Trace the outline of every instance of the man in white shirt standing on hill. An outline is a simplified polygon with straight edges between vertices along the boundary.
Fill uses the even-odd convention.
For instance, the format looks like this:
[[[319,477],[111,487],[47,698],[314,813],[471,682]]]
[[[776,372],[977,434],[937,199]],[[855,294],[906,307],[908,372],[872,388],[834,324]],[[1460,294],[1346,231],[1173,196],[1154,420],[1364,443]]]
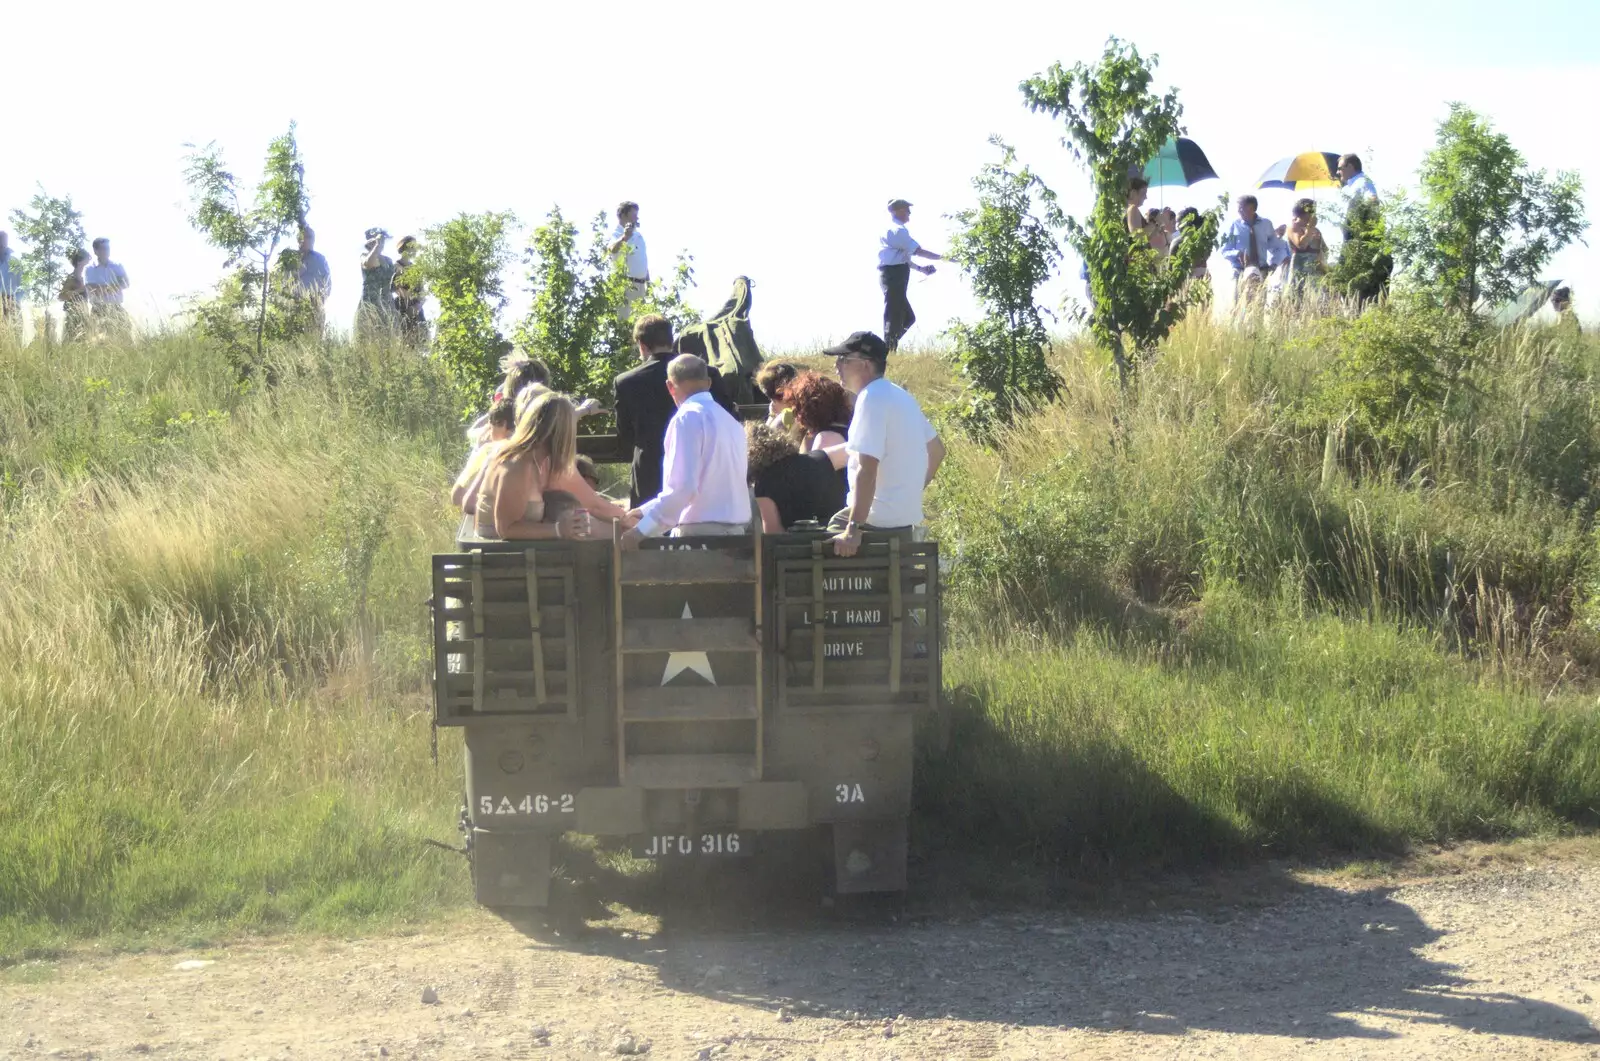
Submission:
[[[1378,193],[1375,184],[1364,172],[1362,160],[1356,154],[1344,154],[1338,162],[1338,175],[1347,194],[1347,202],[1353,203],[1369,197],[1377,201]]]
[[[912,394],[884,378],[888,349],[883,340],[870,332],[855,332],[842,343],[823,352],[836,358],[836,370],[843,385],[855,395],[854,409],[845,445],[827,449],[837,463],[841,450],[848,463],[847,507],[830,523],[836,555],[851,557],[859,550],[863,530],[897,533],[909,539],[915,526],[923,521],[922,493],[935,476],[945,454],[944,445]]]
[[[678,408],[666,429],[662,491],[628,514],[637,523],[623,535],[623,547],[636,548],[641,539],[666,533],[673,537],[704,535],[730,536],[748,533],[752,510],[747,479],[747,446],[743,426],[712,397],[709,365],[696,355],[680,354],[667,365],[667,388]]]
[[[130,286],[128,275],[121,265],[109,259],[109,239],[102,237],[94,240],[91,246],[97,262],[87,268],[84,277],[92,316],[101,332],[127,333],[129,327],[127,315],[123,308],[123,291]]]
[[[922,247],[912,238],[907,229],[912,204],[903,199],[893,199],[888,204],[892,222],[880,239],[878,263],[881,288],[885,299],[884,322],[884,340],[889,351],[895,350],[900,339],[917,318],[908,301],[909,274],[913,268],[927,275],[935,273],[935,267],[915,265],[912,261],[913,256],[941,261],[941,256]]]
[[[649,274],[646,244],[639,230],[639,205],[631,201],[625,201],[617,207],[617,224],[613,231],[609,252],[613,258],[624,256],[628,284],[621,319],[625,321],[631,316],[632,306],[645,297],[649,281]]]

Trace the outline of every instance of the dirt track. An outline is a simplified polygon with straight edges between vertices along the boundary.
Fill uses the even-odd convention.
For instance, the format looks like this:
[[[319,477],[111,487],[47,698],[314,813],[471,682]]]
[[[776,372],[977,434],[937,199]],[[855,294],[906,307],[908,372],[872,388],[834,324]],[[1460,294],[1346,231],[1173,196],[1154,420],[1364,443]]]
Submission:
[[[484,912],[453,928],[411,937],[242,944],[214,952],[75,959],[54,968],[19,966],[0,977],[0,1058],[595,1058],[645,1049],[656,1058],[1196,1058],[1201,1057],[1600,1058],[1600,865],[1584,860],[1466,873],[1386,889],[1280,880],[1266,904],[1152,911],[1130,916],[1013,910],[982,915],[945,909],[841,923],[836,916],[725,905],[721,925],[685,922],[665,906],[653,916],[623,915],[574,932],[527,931]],[[210,958],[213,964],[181,971],[178,962]],[[436,988],[439,1003],[422,1004],[423,988]]]

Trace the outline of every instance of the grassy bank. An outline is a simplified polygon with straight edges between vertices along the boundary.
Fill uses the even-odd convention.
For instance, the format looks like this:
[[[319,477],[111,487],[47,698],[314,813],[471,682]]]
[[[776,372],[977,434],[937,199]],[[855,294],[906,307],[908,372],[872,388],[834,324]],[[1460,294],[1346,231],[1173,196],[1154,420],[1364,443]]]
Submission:
[[[957,436],[931,501],[935,529],[951,556],[947,680],[955,727],[949,752],[926,751],[918,783],[924,834],[957,851],[995,848],[1058,867],[1180,863],[1251,855],[1395,850],[1413,841],[1564,833],[1600,820],[1600,722],[1594,707],[1592,480],[1600,447],[1592,346],[1531,337],[1476,339],[1464,364],[1428,347],[1455,389],[1406,391],[1427,367],[1396,371],[1370,352],[1407,349],[1403,321],[1357,331],[1307,323],[1246,334],[1197,325],[1181,331],[1126,395],[1091,351],[1058,349],[1066,396],[985,447]],[[348,346],[278,351],[272,388],[240,384],[221,354],[182,334],[111,349],[0,349],[0,729],[0,955],[91,935],[179,935],[290,927],[339,928],[423,918],[469,897],[463,864],[423,841],[453,838],[460,779],[455,734],[441,734],[440,766],[428,759],[427,556],[452,538],[443,489],[463,447],[447,390],[426,361]],[[933,405],[960,389],[939,360],[901,358],[894,371]]]
[[[271,393],[239,385],[213,351],[176,336],[115,350],[7,351],[0,367],[6,536],[0,554],[8,591],[0,602],[0,879],[0,950],[82,934],[346,925],[369,917],[415,917],[467,895],[458,860],[421,844],[424,836],[452,837],[458,781],[429,762],[425,607],[427,556],[451,541],[439,485],[457,454],[459,436],[426,365],[349,349],[283,354],[283,384]]]
[[[1480,669],[1441,653],[1431,638],[1418,631],[1306,613],[1251,599],[1236,587],[1216,587],[1182,625],[1161,639],[1136,644],[1088,626],[1041,647],[1012,643],[956,650],[946,665],[948,696],[958,713],[948,753],[927,758],[919,798],[937,836],[974,837],[1019,857],[1065,866],[1174,865],[1251,857],[1403,852],[1411,842],[1558,834],[1600,821],[1600,724],[1590,695],[1549,697],[1516,682],[1486,679]]]

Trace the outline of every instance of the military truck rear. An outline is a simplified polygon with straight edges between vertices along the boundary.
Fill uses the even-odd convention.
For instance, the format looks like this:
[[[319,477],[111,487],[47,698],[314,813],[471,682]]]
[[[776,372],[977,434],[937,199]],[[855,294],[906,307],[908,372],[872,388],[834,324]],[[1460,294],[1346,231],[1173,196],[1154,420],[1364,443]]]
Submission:
[[[567,831],[629,843],[638,854],[665,860],[749,857],[776,831],[824,829],[830,832],[837,892],[895,892],[906,888],[907,822],[911,804],[914,717],[938,704],[940,632],[937,545],[870,534],[858,557],[838,558],[822,533],[650,540],[638,551],[622,551],[617,540],[508,542],[461,539],[458,552],[433,557],[435,722],[464,730],[465,805],[463,816],[477,899],[490,906],[546,905],[555,841]]]

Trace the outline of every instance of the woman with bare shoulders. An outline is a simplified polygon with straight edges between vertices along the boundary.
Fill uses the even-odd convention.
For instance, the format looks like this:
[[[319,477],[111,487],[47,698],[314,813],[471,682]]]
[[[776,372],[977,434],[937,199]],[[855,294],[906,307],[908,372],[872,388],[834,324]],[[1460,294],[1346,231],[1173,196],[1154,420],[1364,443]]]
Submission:
[[[1283,235],[1291,249],[1288,273],[1291,284],[1302,289],[1315,284],[1326,272],[1327,247],[1317,222],[1315,201],[1309,198],[1301,198],[1292,207],[1292,221]]]
[[[574,506],[553,521],[546,520],[544,491],[554,480],[575,475],[577,417],[572,401],[561,395],[548,391],[539,395],[519,414],[516,432],[496,450],[485,469],[477,497],[475,526],[480,538],[508,540],[539,540],[588,537],[589,512]]]
[[[800,449],[802,453],[842,444],[846,441],[852,414],[852,404],[849,394],[837,380],[816,372],[804,371],[783,389],[782,394],[794,414],[801,431]]]
[[[1148,182],[1142,175],[1130,178],[1127,196],[1127,208],[1125,214],[1125,221],[1130,234],[1142,235],[1149,239],[1151,232],[1142,208],[1148,193]]]

